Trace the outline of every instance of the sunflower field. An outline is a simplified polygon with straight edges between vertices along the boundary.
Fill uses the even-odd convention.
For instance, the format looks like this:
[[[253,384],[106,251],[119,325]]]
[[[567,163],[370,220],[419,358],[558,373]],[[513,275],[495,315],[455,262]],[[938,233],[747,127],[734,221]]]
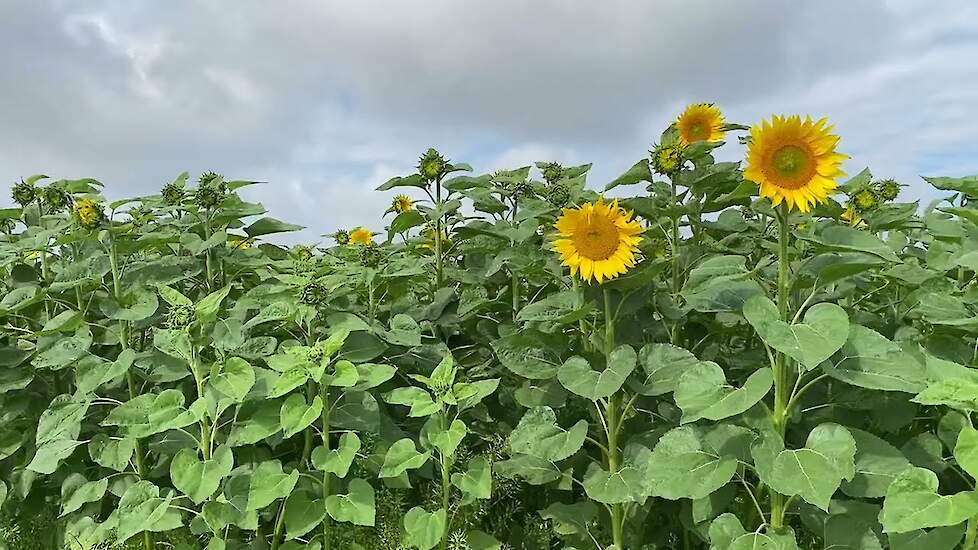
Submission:
[[[429,148],[415,171],[379,185],[392,202],[384,217],[310,245],[281,245],[298,226],[267,216],[263,206],[242,199],[238,190],[258,182],[182,174],[155,195],[110,201],[94,179],[56,180],[34,175],[13,186],[14,207],[0,211],[0,549],[52,549],[577,550],[942,550],[978,548],[978,432],[972,418],[978,399],[978,178],[926,178],[937,201],[899,202],[901,183],[841,171],[844,148],[825,119],[776,115],[750,126],[728,123],[714,104],[693,104],[679,115],[644,156],[612,182],[586,182],[590,167],[547,162],[481,175]],[[717,161],[722,146],[743,162]]]

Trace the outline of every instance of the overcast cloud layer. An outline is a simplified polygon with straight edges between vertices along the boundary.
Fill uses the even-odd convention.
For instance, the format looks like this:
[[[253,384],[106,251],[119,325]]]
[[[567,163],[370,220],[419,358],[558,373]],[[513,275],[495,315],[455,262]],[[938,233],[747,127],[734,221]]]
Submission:
[[[637,160],[688,101],[720,103],[729,120],[749,124],[774,112],[829,116],[841,138],[850,174],[868,165],[877,176],[901,179],[910,198],[934,198],[918,176],[978,174],[978,3],[966,0],[941,2],[824,0],[817,2],[683,0],[578,2],[565,0],[285,2],[0,0],[0,183],[42,172],[57,178],[94,177],[105,183],[108,198],[152,193],[180,172],[218,171],[233,179],[257,179],[269,182],[246,192],[280,218],[309,226],[298,238],[313,241],[337,228],[364,224],[379,230],[390,195],[372,191],[390,176],[412,172],[418,153],[433,145],[453,160],[470,162],[478,172],[553,159],[569,164],[593,162],[591,186],[601,186]],[[726,154],[736,159],[739,146],[728,146]]]

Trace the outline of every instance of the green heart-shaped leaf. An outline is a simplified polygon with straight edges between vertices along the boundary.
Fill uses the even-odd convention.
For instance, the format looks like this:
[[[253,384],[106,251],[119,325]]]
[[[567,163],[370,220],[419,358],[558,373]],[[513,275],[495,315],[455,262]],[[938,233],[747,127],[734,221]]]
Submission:
[[[280,408],[280,422],[286,438],[288,438],[298,433],[310,425],[318,419],[322,413],[323,409],[323,402],[320,396],[315,396],[312,403],[307,406],[304,396],[297,394],[293,394],[287,398]]]
[[[557,377],[560,383],[568,390],[582,397],[592,400],[607,398],[619,390],[627,378],[635,368],[637,363],[637,354],[631,346],[623,345],[615,349],[609,354],[606,368],[600,372],[594,371],[586,359],[578,356],[571,357],[561,365],[557,372]]]
[[[185,448],[178,452],[171,462],[170,469],[170,476],[174,486],[189,497],[197,504],[207,500],[217,489],[220,483],[233,470],[233,453],[229,447],[222,446],[217,449],[211,459],[204,461],[199,460],[197,449]]]
[[[829,303],[821,303],[811,307],[805,314],[803,322],[795,324],[789,324],[781,320],[777,306],[765,296],[754,296],[744,303],[743,314],[765,343],[776,350],[791,357],[810,370],[815,368],[834,354],[845,344],[849,333],[849,321],[847,313],[837,305]]]
[[[371,526],[375,525],[375,497],[373,488],[368,482],[361,479],[352,479],[348,487],[348,495],[330,495],[326,500],[326,507],[329,514],[336,521],[352,523],[356,525]]]
[[[714,362],[704,362],[687,370],[680,378],[674,393],[676,403],[683,411],[681,423],[686,424],[700,419],[719,420],[745,412],[765,397],[774,383],[771,368],[758,369],[748,377],[741,389],[728,385],[723,370]]]
[[[342,435],[339,440],[338,448],[327,450],[322,446],[318,446],[312,451],[311,459],[314,466],[317,470],[332,473],[341,478],[346,476],[355,457],[361,446],[361,442],[356,433],[348,432]]]

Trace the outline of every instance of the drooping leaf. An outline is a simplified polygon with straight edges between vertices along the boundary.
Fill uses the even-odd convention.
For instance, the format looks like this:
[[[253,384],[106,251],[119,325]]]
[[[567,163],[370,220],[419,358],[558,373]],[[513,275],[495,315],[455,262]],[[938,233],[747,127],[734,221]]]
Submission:
[[[613,350],[608,356],[606,368],[600,372],[593,370],[587,360],[578,356],[574,356],[563,363],[557,373],[557,378],[564,387],[573,393],[590,400],[596,400],[609,397],[620,389],[637,364],[637,354],[631,346],[623,345]]]
[[[582,419],[567,431],[556,424],[556,415],[552,409],[544,406],[531,409],[524,414],[519,423],[509,436],[508,443],[513,452],[529,455],[550,461],[559,461],[567,458],[575,453],[582,447],[588,432],[588,422]]]
[[[755,296],[745,302],[743,309],[744,315],[767,345],[791,357],[809,369],[813,369],[829,358],[845,344],[849,334],[849,321],[845,310],[835,304],[827,303],[816,304],[807,311],[801,323],[789,324],[780,320],[777,306],[765,296]]]
[[[683,410],[682,423],[693,422],[700,419],[719,420],[745,412],[766,396],[773,384],[773,375],[770,368],[762,368],[749,375],[742,388],[736,388],[728,384],[722,369],[713,362],[703,362],[685,371],[680,378],[674,393],[676,404]]]

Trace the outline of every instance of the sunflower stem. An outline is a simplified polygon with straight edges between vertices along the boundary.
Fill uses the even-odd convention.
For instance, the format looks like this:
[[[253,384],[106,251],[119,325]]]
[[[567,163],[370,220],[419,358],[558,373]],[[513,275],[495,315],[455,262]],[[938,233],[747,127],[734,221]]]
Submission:
[[[973,516],[968,520],[964,544],[963,543],[962,550],[975,550],[978,546],[978,517]]]
[[[782,202],[777,211],[777,219],[779,227],[779,235],[778,239],[779,249],[777,299],[779,314],[782,321],[789,322],[789,298],[790,282],[788,241],[789,237],[789,228],[788,224],[789,212],[787,202]],[[775,390],[775,400],[772,421],[783,441],[786,428],[789,384],[788,375],[788,363],[785,354],[779,352],[775,359],[775,370],[774,374]],[[782,528],[786,504],[784,495],[771,490],[771,516],[770,523],[774,529]]]
[[[606,419],[607,463],[609,472],[613,474],[618,471],[620,459],[619,453],[618,436],[620,419],[619,394],[616,392],[609,397],[606,409]],[[603,292],[604,303],[605,333],[604,349],[606,361],[610,361],[610,356],[615,346],[615,318],[611,304],[611,291],[604,287]],[[611,504],[611,520],[613,544],[620,549],[624,548],[623,541],[623,530],[624,516],[622,503]]]
[[[435,202],[436,210],[439,214],[435,222],[435,245],[436,267],[436,290],[441,288],[443,279],[442,235],[442,217],[440,213],[442,204],[441,175],[435,181]]]
[[[671,268],[672,273],[671,282],[671,287],[673,300],[677,300],[680,292],[680,275],[679,254],[680,248],[679,237],[679,213],[677,209],[679,205],[677,186],[675,179],[677,175],[670,176],[671,190]],[[672,326],[671,343],[678,346],[679,340],[679,321],[677,320]]]

